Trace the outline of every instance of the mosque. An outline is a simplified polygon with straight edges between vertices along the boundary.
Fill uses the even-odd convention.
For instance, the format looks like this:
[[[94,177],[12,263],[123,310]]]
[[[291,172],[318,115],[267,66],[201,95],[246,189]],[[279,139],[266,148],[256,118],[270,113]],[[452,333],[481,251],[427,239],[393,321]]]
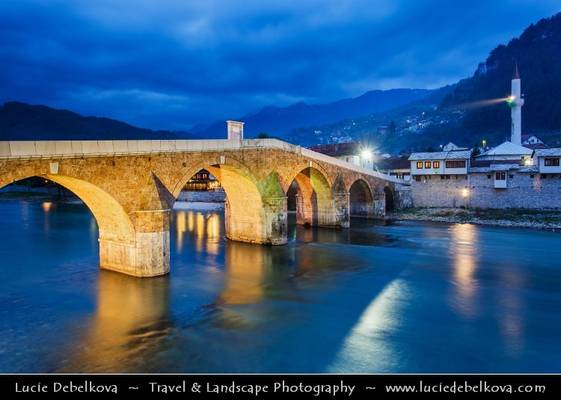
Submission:
[[[522,95],[520,74],[517,65],[511,83],[511,94],[505,101],[511,108],[511,139],[474,157],[471,150],[459,148],[451,143],[438,152],[428,152],[412,153],[409,158],[411,175],[411,199],[414,207],[461,207],[486,208],[561,209],[561,148],[547,148],[538,137],[522,135],[522,108],[525,100]]]

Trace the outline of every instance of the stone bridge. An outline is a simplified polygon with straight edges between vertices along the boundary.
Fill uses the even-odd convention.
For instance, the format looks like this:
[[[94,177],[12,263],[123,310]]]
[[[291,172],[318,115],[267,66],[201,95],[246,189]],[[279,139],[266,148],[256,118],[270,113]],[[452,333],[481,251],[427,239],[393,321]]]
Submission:
[[[254,139],[250,140],[88,141],[22,141],[0,142],[0,188],[28,177],[40,177],[57,183],[73,192],[89,207],[97,222],[99,233],[100,267],[139,277],[159,276],[168,273],[170,268],[170,210],[188,180],[201,169],[209,170],[220,182],[226,193],[226,235],[229,239],[260,244],[281,245],[287,243],[287,194],[296,187],[297,223],[328,227],[348,227],[350,214],[355,208],[370,216],[383,216],[385,212],[385,195],[391,196],[399,180],[275,139]]]

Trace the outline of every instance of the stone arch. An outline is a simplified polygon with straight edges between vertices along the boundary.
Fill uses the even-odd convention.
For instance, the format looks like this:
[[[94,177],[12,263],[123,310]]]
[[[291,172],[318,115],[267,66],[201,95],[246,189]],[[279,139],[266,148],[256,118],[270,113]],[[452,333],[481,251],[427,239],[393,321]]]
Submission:
[[[199,162],[189,167],[186,172],[174,186],[172,195],[177,198],[181,190],[189,179],[202,169],[209,171],[220,183],[226,195],[225,212],[225,219],[226,237],[232,240],[254,243],[267,244],[284,244],[287,240],[286,217],[286,198],[280,184],[277,174],[273,173],[258,181],[248,169],[238,163],[215,163]]]
[[[394,210],[395,208],[395,197],[394,192],[390,186],[386,185],[385,187],[384,185],[385,205],[385,212],[390,212]]]
[[[82,200],[91,212],[97,222],[100,240],[116,241],[130,243],[134,243],[135,237],[135,230],[132,222],[129,216],[115,198],[98,186],[84,180],[67,176],[46,174],[48,175],[32,175],[18,178],[11,183],[14,183],[35,176],[46,179],[56,183],[69,190]],[[5,183],[4,186],[10,183]]]
[[[350,214],[353,216],[372,216],[374,201],[374,196],[369,184],[364,179],[360,178],[352,183],[349,190]]]
[[[331,184],[325,174],[319,170],[313,167],[307,167],[296,173],[291,183],[296,182],[296,205],[297,223],[310,226],[337,226],[336,215],[334,204],[334,197]]]
[[[298,175],[304,171],[310,168],[315,170],[320,173],[331,188],[332,184],[329,173],[319,164],[311,161],[309,161],[304,163],[305,162],[298,163],[295,167],[291,168],[289,174],[282,174],[287,179],[283,183],[283,188],[285,193],[287,192],[290,186],[295,180]]]
[[[10,175],[9,171],[1,180],[1,186],[34,176],[50,180],[61,185],[72,192],[82,200],[92,213],[98,226],[99,242],[99,264],[101,268],[108,269],[135,276],[142,277],[163,275],[169,273],[169,228],[165,222],[168,215],[164,210],[155,214],[149,211],[136,211],[129,214],[114,196],[98,185],[82,179],[65,175],[53,174],[41,174],[14,172]]]
[[[185,167],[179,167],[178,169],[181,173],[180,177],[173,182],[172,183],[170,192],[175,199],[177,199],[181,191],[187,182],[198,172],[203,169],[209,170],[212,173],[209,169],[211,167],[226,169],[233,171],[250,180],[253,184],[257,185],[257,180],[251,172],[249,168],[234,158],[228,155],[228,157],[213,157],[206,160],[199,161],[193,164],[190,164]]]

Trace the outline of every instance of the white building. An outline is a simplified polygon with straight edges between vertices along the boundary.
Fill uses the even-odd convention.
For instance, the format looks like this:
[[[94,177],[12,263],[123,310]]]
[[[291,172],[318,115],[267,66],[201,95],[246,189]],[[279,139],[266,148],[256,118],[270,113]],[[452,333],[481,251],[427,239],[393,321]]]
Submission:
[[[522,145],[527,146],[533,147],[534,146],[540,146],[540,145],[545,147],[545,144],[541,139],[534,135],[522,135]]]
[[[468,148],[458,146],[454,143],[453,142],[449,142],[449,143],[442,147],[442,151],[446,151],[461,150],[468,150]]]
[[[467,175],[471,157],[471,150],[453,150],[455,151],[431,152],[412,153],[409,158],[411,171],[411,175],[418,181],[421,176],[444,175]]]
[[[523,146],[514,143],[512,142],[506,141],[501,144],[483,153],[476,158],[482,160],[502,160],[523,161],[527,159],[530,159],[533,152],[533,150]]]
[[[535,149],[533,156],[535,164],[538,168],[538,171],[542,174],[561,174],[561,168],[560,164],[561,154],[561,148],[551,148],[547,149]]]

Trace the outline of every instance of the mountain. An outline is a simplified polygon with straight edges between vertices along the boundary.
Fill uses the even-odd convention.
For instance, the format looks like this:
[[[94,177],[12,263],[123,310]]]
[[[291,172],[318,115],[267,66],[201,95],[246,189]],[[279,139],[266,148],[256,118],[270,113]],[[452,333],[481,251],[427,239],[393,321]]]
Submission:
[[[168,131],[156,131],[137,127],[113,119],[96,117],[88,117],[66,110],[56,109],[40,105],[31,105],[19,102],[6,102],[0,109],[0,140],[78,140],[95,139],[99,140],[122,139],[177,139],[186,135]]]
[[[510,135],[510,110],[503,101],[490,105],[473,106],[484,100],[505,98],[510,92],[510,82],[517,63],[522,81],[522,90],[525,100],[523,108],[523,133],[542,132],[544,136],[561,134],[561,12],[551,17],[543,19],[525,29],[519,37],[513,39],[506,45],[501,45],[492,50],[488,58],[478,66],[473,76],[459,82],[454,90],[444,100],[440,108],[466,108],[466,114],[459,128],[462,134],[480,135],[485,132],[490,132],[491,136],[504,137]]]
[[[511,81],[516,64],[518,64],[525,101],[522,118],[524,134],[536,134],[549,145],[561,146],[561,12],[529,26],[518,38],[513,39],[506,45],[499,45],[491,52],[486,60],[478,65],[473,75],[451,86],[436,90],[431,95],[407,105],[379,113],[294,130],[291,135],[297,140],[321,143],[354,140],[368,141],[378,148],[391,152],[424,150],[430,147],[434,149],[451,141],[459,145],[471,147],[485,139],[489,145],[495,145],[510,137],[510,110],[505,101],[510,92]],[[395,128],[389,133],[382,128],[391,123]]]
[[[431,90],[427,96],[398,107],[384,111],[346,119],[330,124],[305,127],[292,130],[288,135],[288,141],[305,145],[354,141],[360,141],[380,149],[389,151],[400,150],[408,144],[410,138],[419,137],[418,133],[422,132],[426,126],[433,124],[440,125],[447,125],[453,119],[457,119],[458,115],[442,115],[438,112],[438,108],[444,98],[454,89],[454,85],[449,85],[438,89]]]
[[[254,137],[263,132],[277,137],[286,138],[291,131],[296,128],[332,123],[344,119],[351,118],[388,110],[398,107],[430,95],[433,91],[425,89],[394,89],[390,90],[374,90],[367,92],[360,96],[323,104],[309,104],[302,102],[285,107],[268,106],[255,113],[238,118],[245,122],[245,133],[247,137]],[[208,138],[217,138],[224,137],[225,127],[224,120],[207,126],[194,126],[191,131],[198,136]]]

